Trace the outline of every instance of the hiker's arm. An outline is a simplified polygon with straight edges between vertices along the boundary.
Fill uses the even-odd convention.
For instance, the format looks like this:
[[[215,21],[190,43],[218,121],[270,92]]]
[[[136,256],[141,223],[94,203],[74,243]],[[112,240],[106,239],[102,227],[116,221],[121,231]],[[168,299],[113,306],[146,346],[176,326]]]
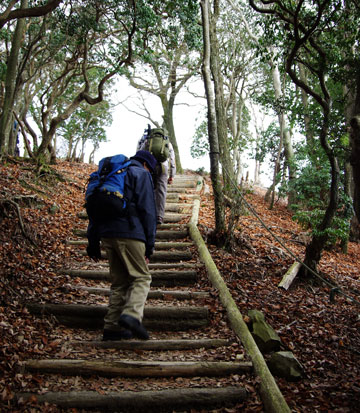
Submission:
[[[87,249],[87,253],[90,258],[96,261],[101,260],[100,240],[97,227],[90,219],[87,231],[88,244]]]
[[[153,252],[155,243],[156,223],[156,209],[154,195],[154,191],[151,177],[149,172],[145,174],[143,174],[142,179],[138,179],[136,188],[137,196],[137,209],[139,218],[143,227],[144,232],[146,239],[146,257],[149,259]]]

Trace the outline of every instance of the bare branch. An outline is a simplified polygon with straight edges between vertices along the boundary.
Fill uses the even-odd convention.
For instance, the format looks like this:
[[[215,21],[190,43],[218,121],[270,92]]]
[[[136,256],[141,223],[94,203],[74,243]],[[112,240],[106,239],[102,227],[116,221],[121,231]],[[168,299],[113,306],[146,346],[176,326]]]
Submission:
[[[26,231],[25,228],[22,218],[20,208],[18,204],[14,201],[10,199],[1,199],[0,202],[0,204],[8,204],[14,208],[17,214],[19,222],[20,227],[24,237],[30,241],[32,245],[36,246],[36,244],[34,241]]]

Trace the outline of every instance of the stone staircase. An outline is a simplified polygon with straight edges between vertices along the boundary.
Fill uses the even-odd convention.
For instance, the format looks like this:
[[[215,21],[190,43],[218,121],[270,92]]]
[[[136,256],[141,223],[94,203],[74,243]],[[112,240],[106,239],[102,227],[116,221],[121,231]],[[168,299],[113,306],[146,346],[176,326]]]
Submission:
[[[30,359],[23,364],[23,374],[34,374],[34,386],[17,395],[18,400],[35,400],[39,403],[50,403],[58,406],[59,411],[167,412],[180,411],[241,411],[253,404],[259,406],[261,402],[254,389],[255,381],[252,364],[238,338],[228,324],[226,313],[208,279],[206,270],[198,258],[197,250],[188,234],[187,223],[191,217],[193,202],[199,195],[199,176],[177,176],[173,184],[169,186],[164,224],[158,227],[155,252],[150,264],[153,281],[146,305],[143,322],[150,335],[150,340],[101,341],[102,336],[103,318],[106,312],[109,292],[109,271],[106,259],[96,263],[90,261],[86,255],[86,231],[87,221],[79,213],[79,225],[74,231],[74,236],[67,244],[73,250],[71,262],[65,263],[61,272],[68,280],[53,303],[29,303],[26,308],[35,315],[55,321],[55,332],[62,343],[55,359]],[[73,290],[81,297],[75,304],[71,300]],[[235,410],[220,410],[227,407]]]

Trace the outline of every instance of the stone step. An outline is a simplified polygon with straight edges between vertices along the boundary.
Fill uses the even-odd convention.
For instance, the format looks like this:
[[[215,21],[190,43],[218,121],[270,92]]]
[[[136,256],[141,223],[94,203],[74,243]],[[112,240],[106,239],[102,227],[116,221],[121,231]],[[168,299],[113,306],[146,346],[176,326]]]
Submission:
[[[165,212],[187,213],[191,212],[191,207],[192,209],[193,205],[189,203],[178,203],[174,202],[172,203],[167,203],[165,206]]]
[[[184,189],[194,188],[194,190],[197,186],[197,182],[196,181],[186,180],[174,180],[172,184],[168,185],[167,188],[168,191],[174,188],[179,189],[179,188],[183,190]]]
[[[186,219],[187,218],[191,217],[191,214],[187,213],[165,213],[164,216],[163,222],[166,223],[172,223],[179,222]]]
[[[191,185],[192,186],[186,186],[182,185],[176,186],[169,185],[167,189],[167,193],[171,193],[186,194],[193,194],[195,191],[195,186]]]

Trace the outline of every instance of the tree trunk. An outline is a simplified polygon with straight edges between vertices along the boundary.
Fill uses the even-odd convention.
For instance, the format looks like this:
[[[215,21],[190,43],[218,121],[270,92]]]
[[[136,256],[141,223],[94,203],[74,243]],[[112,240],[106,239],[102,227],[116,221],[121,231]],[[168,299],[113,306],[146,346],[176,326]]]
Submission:
[[[223,170],[224,191],[229,193],[231,189],[231,178],[234,178],[234,168],[231,160],[227,134],[227,124],[224,94],[222,76],[220,69],[219,56],[219,49],[216,28],[218,13],[217,1],[214,6],[215,11],[212,17],[209,13],[209,21],[212,23],[209,25],[210,43],[210,64],[212,77],[214,88],[216,122],[220,159]]]
[[[12,125],[13,125],[10,129],[8,144],[8,154],[13,155],[15,155],[15,151],[16,149],[19,131],[19,124],[16,122],[15,124],[15,119],[12,119]],[[16,110],[15,108],[14,106],[14,110]]]
[[[260,137],[261,133],[257,123],[257,118],[255,114],[255,131],[256,135],[255,158],[255,164],[254,179],[254,183],[256,184],[260,184],[261,163],[260,159],[260,150],[259,145]],[[263,127],[263,120],[262,122],[262,129]]]
[[[46,108],[42,113],[42,127],[43,139],[36,153],[36,157],[39,162],[46,155],[46,151],[53,140],[59,125],[73,114],[82,102],[86,101],[88,105],[95,105],[104,101],[104,86],[108,80],[109,80],[116,74],[115,70],[107,73],[98,81],[97,90],[98,95],[95,97],[90,96],[89,92],[90,86],[87,76],[84,76],[84,86],[62,112],[58,114],[50,120],[50,111],[53,107],[56,96],[55,90],[53,90],[53,96],[50,97]]]
[[[353,204],[355,213],[358,221],[360,222],[360,71],[358,68],[357,72],[356,85],[356,93],[352,113],[350,124],[351,128],[350,133],[350,146],[351,148],[350,161],[352,168],[353,173],[354,187]]]
[[[50,159],[50,164],[55,165],[56,163],[56,135],[54,138],[54,144],[49,143],[48,148]]]
[[[304,110],[304,115],[305,133],[306,141],[308,149],[308,152],[310,156],[311,157],[314,146],[314,136],[313,132],[310,127],[310,117],[308,113],[308,96],[304,89],[300,88],[301,92],[302,106],[303,104]],[[306,71],[303,65],[304,64],[299,63],[298,65],[299,71],[299,78],[306,84],[307,82]]]
[[[277,185],[279,181],[280,163],[280,159],[283,146],[283,135],[280,133],[279,139],[280,137],[279,145],[275,162],[274,167],[273,177],[273,181],[271,185],[268,189],[265,195],[265,200],[266,202],[270,202],[269,209],[272,209],[274,204],[275,196],[276,185]]]
[[[23,35],[26,27],[26,23],[25,19],[21,18],[17,22],[12,42],[10,54],[7,65],[5,84],[5,93],[2,113],[0,119],[0,154],[7,154],[9,149],[9,137],[12,127],[13,121],[13,117],[12,113],[15,101],[16,85],[16,80],[18,72],[18,59],[21,46],[23,39]],[[28,4],[28,0],[21,0],[21,4],[20,8],[26,8]]]
[[[175,155],[176,169],[177,173],[181,174],[183,171],[181,163],[179,150],[176,138],[173,116],[173,111],[175,100],[175,96],[173,96],[168,100],[165,98],[161,100],[163,109],[165,126],[169,134],[169,138],[174,150]]]
[[[324,114],[323,123],[320,134],[320,142],[329,160],[331,168],[331,177],[330,200],[323,219],[320,225],[317,229],[317,233],[313,234],[312,238],[308,246],[307,244],[304,262],[310,269],[317,271],[317,265],[320,261],[322,252],[328,239],[328,235],[324,231],[330,227],[338,206],[340,173],[337,159],[327,140],[329,119],[331,108],[331,102],[329,101],[326,109],[323,107]],[[304,268],[302,272],[303,274],[308,275],[308,270]]]
[[[64,112],[53,118],[50,122],[49,128],[47,128],[45,117],[47,116],[43,116],[43,134],[42,141],[37,151],[36,156],[38,160],[45,155],[46,155],[46,151],[51,143],[55,135],[57,129],[60,123],[70,117],[72,113],[76,110],[84,99],[82,93],[79,93],[76,97],[68,106],[64,111]],[[48,109],[46,115],[50,114]]]
[[[93,147],[93,149],[90,154],[89,157],[89,163],[92,164],[94,163],[94,156],[96,151],[99,147],[99,144],[97,143],[95,143]]]
[[[295,178],[296,174],[294,160],[294,154],[292,146],[290,130],[287,122],[285,114],[281,108],[283,96],[281,83],[280,74],[278,67],[272,60],[270,64],[271,65],[273,82],[275,95],[276,99],[280,105],[278,116],[280,129],[280,133],[283,144],[286,164],[288,175],[288,180],[291,188],[291,183]],[[292,204],[294,200],[296,195],[293,191],[289,191],[288,196],[288,200],[289,204]]]
[[[221,232],[225,231],[225,214],[222,189],[219,170],[219,146],[217,130],[217,126],[214,91],[213,92],[210,67],[210,41],[209,4],[208,0],[201,0],[201,4],[203,32],[203,48],[204,46],[203,57],[202,72],[208,108],[208,128],[210,151],[210,161],[211,177],[214,194],[215,210],[215,216],[216,232]]]
[[[20,114],[20,118],[19,123],[23,122],[24,128],[22,128],[25,150],[31,158],[34,158],[33,150],[38,148],[38,140],[37,136],[35,132],[27,120],[27,115],[31,103],[34,96],[30,92],[30,83],[25,83],[22,96],[23,102],[23,106]],[[32,149],[30,141],[27,136],[25,129],[31,135],[33,142]]]

